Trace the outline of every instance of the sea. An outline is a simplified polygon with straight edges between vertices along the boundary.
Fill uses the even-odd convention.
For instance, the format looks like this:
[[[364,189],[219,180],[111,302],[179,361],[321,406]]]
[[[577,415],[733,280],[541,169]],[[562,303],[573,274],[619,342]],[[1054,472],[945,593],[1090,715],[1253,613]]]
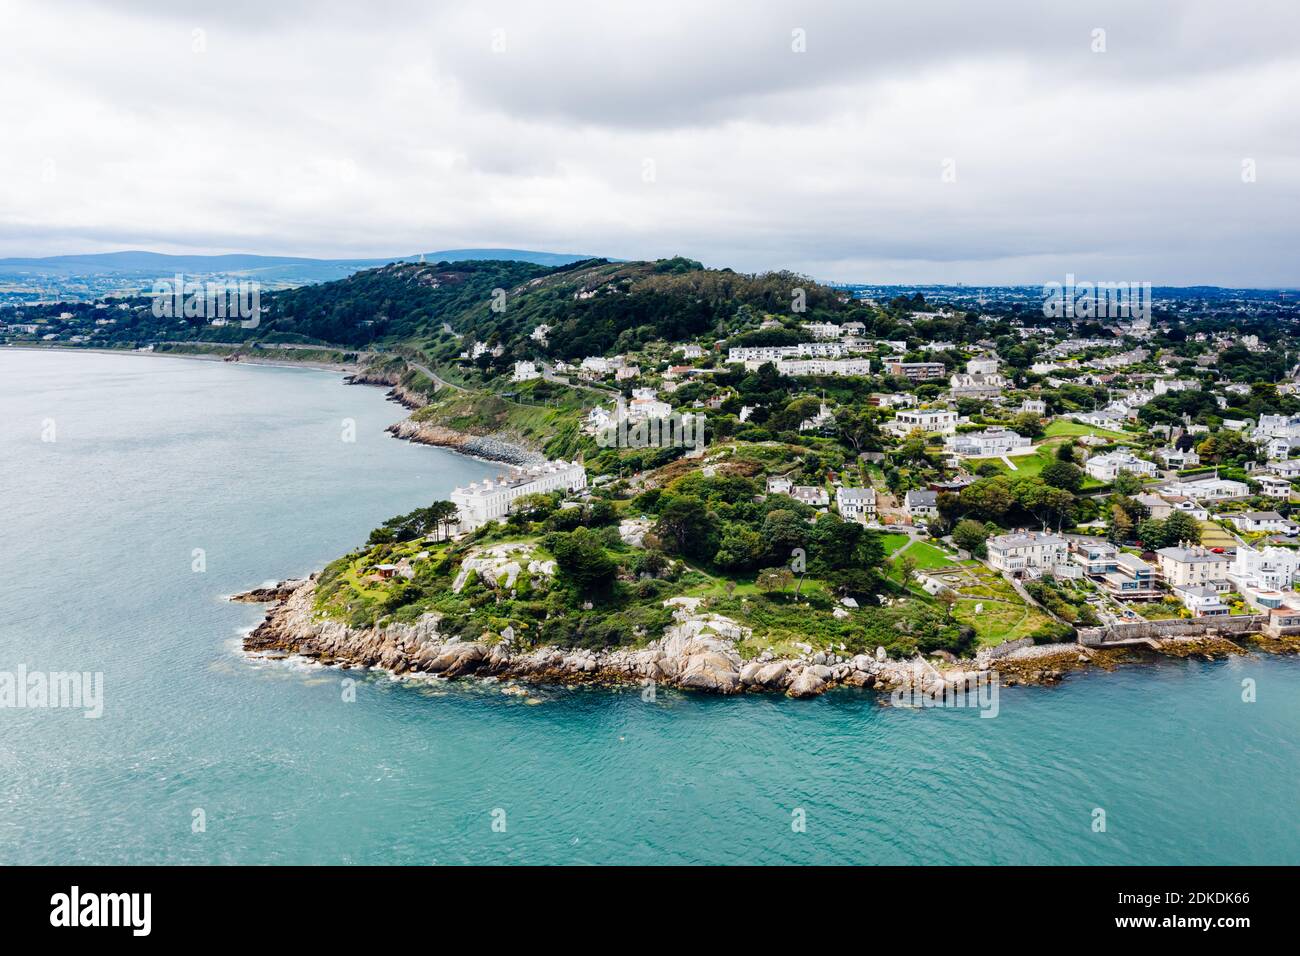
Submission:
[[[1057,686],[1001,688],[996,718],[974,709],[896,707],[872,692],[842,689],[805,702],[761,694],[726,698],[658,689],[520,688],[488,680],[397,680],[384,673],[245,657],[240,637],[261,620],[262,607],[229,602],[230,593],[315,570],[361,543],[382,520],[445,497],[455,485],[496,474],[497,465],[394,439],[384,429],[406,413],[377,388],[346,385],[336,372],[124,354],[0,350],[0,677],[86,674],[81,707],[0,698],[0,864],[1300,864],[1300,660],[1268,656],[1174,660],[1071,676]]]

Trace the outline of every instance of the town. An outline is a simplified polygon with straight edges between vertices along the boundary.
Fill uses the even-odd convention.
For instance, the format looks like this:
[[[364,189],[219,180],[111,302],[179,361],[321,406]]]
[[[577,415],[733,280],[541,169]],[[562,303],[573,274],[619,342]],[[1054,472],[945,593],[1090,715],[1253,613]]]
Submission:
[[[395,517],[327,578],[322,603],[358,625],[430,610],[463,614],[495,634],[504,619],[546,641],[599,632],[598,646],[637,643],[670,601],[697,601],[744,634],[742,651],[756,655],[868,652],[967,656],[1044,643],[1138,639],[1196,622],[1284,636],[1300,632],[1300,525],[1292,519],[1300,456],[1300,369],[1290,355],[1292,323],[1275,320],[1294,304],[1262,297],[1191,307],[1170,290],[1158,290],[1148,311],[1105,317],[1106,301],[1053,311],[1019,291],[928,299],[920,290],[824,286],[781,273],[735,278],[684,260],[624,264],[596,260],[552,270],[518,264],[396,263],[336,283],[271,294],[265,327],[252,333],[152,315],[147,297],[14,309],[0,315],[7,344],[140,349],[227,358],[328,354],[359,366],[358,381],[389,385],[414,412],[393,433],[500,460],[499,472],[453,492],[430,513]],[[467,297],[413,344],[394,340],[393,315],[356,320],[326,336],[295,297],[375,283],[467,288],[483,272],[508,267],[513,283],[502,312]],[[633,324],[627,317],[651,300],[661,310],[729,282],[708,320]],[[541,613],[518,596],[565,591]],[[491,614],[475,614],[465,595],[491,591]],[[433,580],[449,560],[455,589]]]

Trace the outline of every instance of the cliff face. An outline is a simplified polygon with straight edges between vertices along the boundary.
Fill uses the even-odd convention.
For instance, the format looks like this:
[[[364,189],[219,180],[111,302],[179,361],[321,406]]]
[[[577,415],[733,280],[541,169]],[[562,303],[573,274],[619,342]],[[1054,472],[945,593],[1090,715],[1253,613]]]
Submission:
[[[600,651],[546,647],[527,649],[513,647],[509,642],[464,641],[441,634],[437,615],[426,615],[413,623],[361,629],[318,617],[314,608],[315,581],[285,582],[265,621],[244,640],[246,652],[303,655],[325,663],[376,666],[396,673],[419,672],[455,676],[474,674],[545,683],[650,683],[723,694],[756,691],[782,692],[791,697],[811,697],[837,685],[888,690],[911,686],[934,694],[974,676],[975,671],[949,670],[942,673],[923,659],[903,662],[865,655],[846,658],[820,652],[800,659],[775,659],[768,655],[753,661],[743,661],[734,644],[745,632],[733,620],[697,611],[692,599],[676,599],[675,622],[661,638],[642,648]],[[988,670],[990,663],[984,659],[973,666]]]

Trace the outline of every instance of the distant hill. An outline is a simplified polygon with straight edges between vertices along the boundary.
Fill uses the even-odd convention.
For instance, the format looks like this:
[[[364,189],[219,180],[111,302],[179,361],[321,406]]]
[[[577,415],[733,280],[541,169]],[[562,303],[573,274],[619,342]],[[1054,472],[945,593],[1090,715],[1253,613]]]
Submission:
[[[45,276],[55,278],[112,276],[127,279],[154,279],[178,273],[244,275],[275,285],[297,285],[341,279],[362,270],[401,261],[416,262],[421,254],[375,258],[334,259],[246,254],[205,255],[173,255],[144,251],[124,251],[107,253],[29,258],[0,258],[0,276]],[[429,262],[490,260],[527,262],[552,267],[590,258],[586,256],[515,249],[478,248],[445,250],[423,253],[424,259]]]
[[[828,318],[848,308],[836,291],[787,272],[748,276],[728,270],[705,269],[697,262],[681,258],[644,262],[612,262],[603,259],[585,260],[547,268],[530,262],[499,260],[428,262],[391,264],[338,281],[277,292],[263,298],[266,308],[262,330],[355,347],[376,343],[431,346],[440,340],[450,351],[460,348],[445,337],[443,325],[476,341],[499,343],[511,354],[523,355],[537,349],[529,337],[538,324],[550,327],[548,355],[573,358],[629,346],[655,338],[679,339],[713,331],[721,325],[756,328],[763,312],[789,313],[794,289],[802,289],[806,305],[805,319]],[[505,296],[493,300],[498,288]]]

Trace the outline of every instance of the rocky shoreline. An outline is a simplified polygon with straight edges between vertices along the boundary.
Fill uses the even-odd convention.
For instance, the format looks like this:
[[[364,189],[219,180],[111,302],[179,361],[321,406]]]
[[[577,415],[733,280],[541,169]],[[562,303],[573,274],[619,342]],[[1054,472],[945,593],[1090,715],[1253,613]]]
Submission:
[[[415,421],[408,418],[387,427],[386,431],[400,439],[416,443],[448,448],[467,455],[489,461],[521,466],[541,463],[545,460],[543,456],[496,436],[475,436],[436,424]]]
[[[1119,664],[1149,660],[1151,655],[1130,648],[1098,649],[1071,644],[1029,646],[997,659],[984,650],[972,660],[937,664],[919,657],[907,661],[889,660],[880,648],[875,655],[842,656],[818,651],[793,658],[762,657],[744,661],[734,645],[743,630],[726,618],[698,611],[694,599],[672,598],[675,622],[662,637],[641,648],[600,651],[559,647],[516,648],[507,640],[466,641],[439,633],[439,616],[428,614],[414,622],[359,629],[319,616],[314,608],[315,577],[247,591],[232,600],[273,604],[264,621],[243,640],[246,653],[275,658],[299,655],[329,665],[378,667],[394,674],[424,673],[446,677],[474,676],[513,679],[532,684],[660,685],[727,695],[745,692],[781,693],[792,698],[811,698],[838,686],[889,692],[903,690],[934,695],[970,688],[994,672],[1002,685],[1055,683],[1069,672],[1095,666],[1110,670]],[[1210,658],[1245,653],[1237,643],[1217,637],[1174,638],[1161,642],[1159,653],[1180,657],[1202,655]]]
[[[544,462],[544,456],[499,436],[476,436],[436,424],[416,421],[409,417],[388,427],[386,431],[398,439],[432,446],[448,448],[466,455],[488,461],[517,465],[529,465]],[[413,411],[428,405],[427,397],[404,387],[395,373],[366,370],[345,378],[346,384],[367,385],[389,388],[385,397]]]

